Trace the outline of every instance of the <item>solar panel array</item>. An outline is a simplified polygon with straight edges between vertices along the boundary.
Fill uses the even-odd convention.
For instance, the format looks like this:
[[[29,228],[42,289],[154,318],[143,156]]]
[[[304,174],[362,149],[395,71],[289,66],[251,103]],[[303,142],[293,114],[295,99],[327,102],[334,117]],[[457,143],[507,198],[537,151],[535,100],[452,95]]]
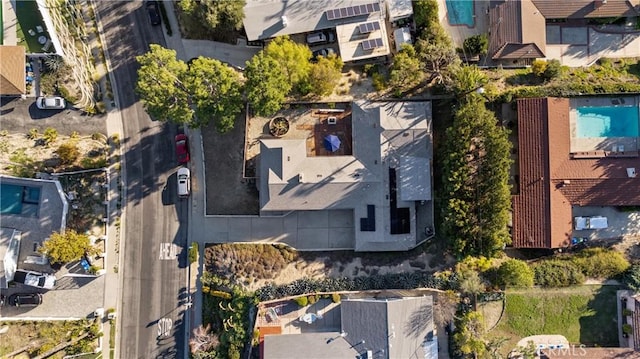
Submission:
[[[377,30],[380,30],[380,23],[376,21],[377,22],[371,22],[365,23],[358,25],[360,33],[365,34],[370,33]]]
[[[327,19],[330,20],[335,20],[352,17],[363,15],[367,15],[371,13],[380,11],[380,4],[376,2],[377,3],[372,3],[360,5],[351,6],[342,8],[332,9],[326,11]]]
[[[362,42],[361,42],[363,50],[371,50],[376,48],[383,47],[383,43],[382,38],[377,38],[373,39],[369,39]]]

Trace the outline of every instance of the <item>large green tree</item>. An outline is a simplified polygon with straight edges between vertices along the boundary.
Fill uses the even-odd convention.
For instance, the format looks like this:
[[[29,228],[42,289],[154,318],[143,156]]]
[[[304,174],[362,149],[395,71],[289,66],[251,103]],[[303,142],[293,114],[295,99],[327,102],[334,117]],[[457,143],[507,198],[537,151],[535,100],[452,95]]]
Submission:
[[[491,258],[506,245],[510,243],[510,236],[507,227],[511,205],[509,178],[511,144],[508,139],[508,130],[498,125],[494,114],[486,108],[482,98],[475,95],[467,96],[456,113],[452,124],[446,131],[442,162],[443,174],[443,229],[450,241],[452,249],[461,257],[468,255],[481,255]]]
[[[273,58],[265,55],[264,51],[261,51],[248,62],[244,72],[247,79],[246,86],[246,96],[253,109],[257,115],[269,116],[275,113],[280,109],[292,87],[280,64]]]
[[[264,55],[276,61],[279,65],[283,73],[291,85],[294,90],[298,85],[308,77],[311,69],[311,65],[310,61],[312,53],[308,46],[294,42],[287,36],[282,36],[276,38],[267,45],[264,50]]]
[[[333,54],[327,57],[318,57],[317,63],[312,64],[308,80],[310,91],[316,95],[321,96],[330,95],[339,82],[342,76],[341,72],[343,65],[341,58]]]
[[[389,85],[393,87],[396,91],[404,91],[419,83],[423,78],[423,74],[422,65],[413,46],[409,44],[404,44],[400,52],[395,55],[390,71],[389,81]]]
[[[61,234],[62,233],[53,232],[49,238],[43,244],[39,251],[47,256],[50,262],[54,264],[58,263],[62,264],[81,259],[84,254],[90,251],[91,247],[89,239],[87,235],[78,233],[72,230],[69,230]]]
[[[232,128],[236,115],[242,110],[241,83],[240,76],[231,68],[217,60],[200,57],[196,59],[189,65],[176,58],[176,52],[156,44],[151,44],[149,53],[136,57],[141,66],[138,71],[137,92],[150,115],[155,119],[183,124],[196,128],[203,126],[214,120],[218,131],[225,132]]]
[[[181,10],[195,17],[212,30],[238,30],[242,27],[244,16],[244,12],[245,0],[182,0],[177,2]]]

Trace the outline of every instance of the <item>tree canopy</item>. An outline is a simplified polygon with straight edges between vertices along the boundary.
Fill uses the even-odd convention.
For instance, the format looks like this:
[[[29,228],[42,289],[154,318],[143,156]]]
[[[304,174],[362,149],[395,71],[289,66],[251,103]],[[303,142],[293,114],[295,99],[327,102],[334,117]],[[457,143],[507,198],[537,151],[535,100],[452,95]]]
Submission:
[[[443,194],[443,229],[450,241],[451,248],[461,257],[469,255],[492,257],[506,245],[510,243],[510,237],[507,225],[509,221],[511,201],[509,178],[511,144],[508,139],[508,130],[498,125],[494,114],[486,108],[482,99],[475,94],[467,97],[455,114],[452,125],[446,130],[442,164]]]
[[[294,42],[287,36],[280,36],[269,43],[264,50],[264,55],[276,61],[294,90],[297,85],[303,81],[308,77],[311,67],[310,61],[312,53],[308,46]]]
[[[256,114],[267,116],[274,114],[280,109],[292,87],[292,86],[279,63],[274,59],[265,55],[264,51],[261,51],[248,62],[244,72],[247,79],[246,86],[246,96]]]
[[[188,125],[195,128],[203,126],[214,120],[217,129],[222,133],[232,128],[236,116],[242,109],[242,88],[240,77],[233,69],[217,60],[208,58],[200,57],[196,59],[189,65],[178,59],[174,50],[164,48],[156,44],[151,44],[149,53],[136,57],[141,66],[138,72],[137,91],[146,109],[154,119]]]
[[[423,79],[423,74],[422,65],[413,46],[409,44],[404,44],[400,52],[395,55],[390,71],[389,84],[398,91],[404,91],[409,89],[413,86],[418,84]]]
[[[310,88],[309,91],[319,96],[330,95],[339,82],[342,76],[341,72],[343,65],[342,59],[334,54],[327,57],[319,56],[316,63],[312,64],[309,75],[308,82]]]
[[[245,0],[224,1],[216,0],[182,0],[177,3],[183,11],[195,17],[212,30],[239,30],[243,24]]]
[[[81,259],[86,252],[90,250],[91,246],[88,236],[84,234],[80,234],[72,230],[68,230],[62,234],[54,231],[49,238],[45,241],[39,251],[47,256],[52,265],[58,263],[62,264]]]

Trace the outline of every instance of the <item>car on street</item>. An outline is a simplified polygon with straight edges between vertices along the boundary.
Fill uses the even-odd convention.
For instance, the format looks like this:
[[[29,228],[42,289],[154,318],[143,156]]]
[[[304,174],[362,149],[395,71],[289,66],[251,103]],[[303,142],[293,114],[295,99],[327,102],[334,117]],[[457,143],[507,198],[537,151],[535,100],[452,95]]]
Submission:
[[[31,306],[36,306],[42,303],[42,295],[39,293],[17,293],[9,296],[8,304],[12,306],[22,307]]]
[[[188,143],[188,139],[186,135],[182,134],[175,135],[175,147],[178,163],[183,164],[189,162],[190,158]]]
[[[50,274],[28,271],[16,270],[14,277],[14,282],[21,283],[30,286],[47,289],[52,289],[56,283],[56,279],[54,275]]]
[[[36,106],[40,109],[47,110],[64,109],[66,108],[66,104],[65,100],[61,97],[57,96],[50,96],[46,97],[38,97],[36,101]]]
[[[336,53],[334,49],[329,47],[325,48],[323,48],[316,50],[312,52],[312,58],[315,59],[318,57],[326,57],[332,54],[334,54]]]
[[[185,167],[181,167],[177,172],[178,183],[178,187],[177,189],[179,198],[185,198],[189,196],[190,192],[190,170]]]
[[[161,19],[159,9],[159,5],[157,1],[147,1],[146,4],[147,11],[152,25],[156,26],[161,24]]]

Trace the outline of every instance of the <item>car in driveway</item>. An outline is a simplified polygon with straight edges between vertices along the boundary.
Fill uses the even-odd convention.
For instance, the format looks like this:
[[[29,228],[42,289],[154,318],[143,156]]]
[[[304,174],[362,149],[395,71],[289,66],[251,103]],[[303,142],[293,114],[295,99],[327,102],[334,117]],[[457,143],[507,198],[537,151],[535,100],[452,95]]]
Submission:
[[[188,163],[190,159],[188,140],[187,136],[184,134],[179,134],[175,136],[175,147],[177,159],[180,164]]]
[[[312,52],[312,59],[314,59],[314,60],[318,57],[326,57],[332,54],[334,54],[336,53],[334,49],[329,47],[325,48],[323,48],[316,50]]]
[[[8,304],[12,306],[23,307],[40,305],[42,302],[42,295],[39,293],[16,293],[9,296],[8,300]]]
[[[50,96],[46,97],[38,97],[36,101],[36,105],[39,109],[48,110],[57,110],[66,108],[66,104],[65,100],[61,97],[57,96]]]
[[[146,8],[152,25],[156,26],[161,24],[161,20],[158,1],[146,1]]]
[[[50,274],[36,272],[30,271],[16,270],[14,277],[14,282],[21,283],[30,286],[47,289],[52,289],[56,283],[56,279],[54,275]]]
[[[315,45],[335,42],[335,35],[333,32],[329,31],[320,31],[312,33],[311,33],[306,36],[306,41],[308,45]]]

